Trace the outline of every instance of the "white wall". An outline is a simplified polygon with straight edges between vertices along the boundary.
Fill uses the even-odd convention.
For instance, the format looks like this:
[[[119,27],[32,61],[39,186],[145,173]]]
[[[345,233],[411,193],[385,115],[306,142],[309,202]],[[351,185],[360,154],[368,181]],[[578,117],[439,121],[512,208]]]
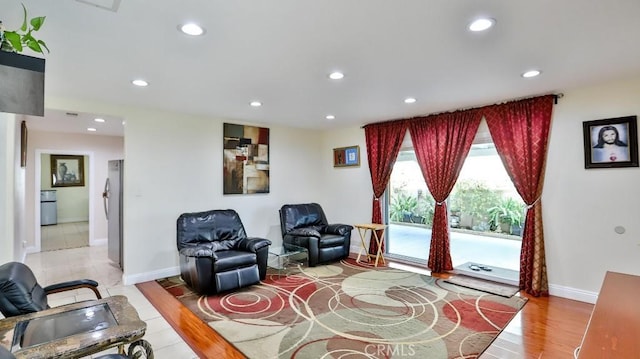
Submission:
[[[12,240],[14,236],[14,179],[15,167],[14,163],[15,147],[15,134],[16,116],[12,114],[0,113],[0,167],[5,169],[0,175],[0,236],[4,239],[0,241],[0,264],[14,259],[14,241]]]
[[[595,292],[599,290],[606,271],[614,271],[640,275],[640,168],[584,169],[584,154],[582,122],[587,121],[640,114],[640,76],[630,79],[567,91],[564,96],[554,108],[554,112],[545,185],[543,196],[543,212],[549,282],[559,291],[566,287]],[[627,231],[623,234],[618,234],[613,230],[617,226],[623,226]]]
[[[323,196],[324,191],[323,174],[318,164],[323,160],[321,136],[315,131],[229,121],[225,122],[270,127],[270,193],[253,195],[222,195],[222,138],[223,120],[172,113],[56,98],[50,98],[47,107],[51,108],[108,114],[125,118],[124,213],[124,278],[126,283],[139,282],[177,273],[179,264],[176,246],[176,220],[181,213],[212,209],[231,208],[238,211],[249,235],[269,238],[275,242],[281,242],[278,209],[285,203],[314,201],[322,203],[328,201]]]
[[[83,207],[87,208],[91,205],[93,216],[91,221],[90,242],[95,243],[105,242],[107,237],[107,222],[103,211],[102,193],[107,175],[107,160],[122,159],[124,155],[124,142],[123,137],[44,132],[30,130],[29,133],[26,175],[26,238],[29,251],[38,251],[37,238],[39,238],[39,190],[50,188],[50,181],[44,181],[45,187],[41,179],[46,176],[50,165],[47,159],[42,163],[42,154],[56,154],[89,155],[85,160],[85,187],[55,187],[64,210],[65,194],[77,191],[83,192],[76,199],[83,201]],[[80,219],[81,213],[66,213],[58,211],[60,221]]]
[[[14,127],[14,137],[15,149],[13,161],[14,175],[14,191],[13,196],[14,200],[13,204],[14,214],[13,222],[14,226],[13,244],[14,242],[13,254],[14,258],[20,260],[26,255],[26,212],[25,208],[26,190],[26,168],[21,167],[21,123],[26,117],[22,115],[17,115]]]
[[[49,107],[123,116],[127,122],[125,133],[125,280],[132,282],[152,279],[177,270],[178,263],[175,247],[175,220],[181,212],[219,208],[233,208],[238,210],[250,235],[267,237],[275,241],[280,240],[278,209],[283,203],[316,201],[323,205],[330,220],[348,223],[366,222],[370,221],[372,193],[365,146],[364,132],[360,127],[321,132],[271,126],[271,194],[222,196],[222,120],[59,99],[50,99]],[[640,274],[640,223],[640,208],[636,203],[640,197],[636,186],[640,179],[640,168],[585,170],[583,162],[582,121],[639,114],[640,110],[640,77],[632,79],[565,91],[565,96],[554,109],[543,199],[547,263],[552,294],[589,300],[599,289],[606,270]],[[362,166],[353,168],[332,168],[332,148],[360,144]],[[612,229],[619,225],[626,227],[626,233],[618,236]]]
[[[330,222],[337,222],[349,224],[366,223],[371,223],[373,193],[367,155],[364,129],[357,127],[352,127],[334,131],[324,132],[323,139],[322,158],[317,167],[322,170],[323,184],[323,198],[320,202]],[[333,167],[333,148],[345,147],[358,145],[360,149],[360,167]],[[355,229],[352,233],[351,246],[351,252],[357,253],[360,248],[360,237]]]
[[[640,168],[584,169],[582,121],[586,121],[632,115],[640,115],[640,77],[596,86],[564,91],[565,95],[554,108],[543,196],[543,213],[548,274],[551,294],[593,302],[607,270],[640,275]],[[372,192],[366,157],[364,130],[358,127],[333,131],[324,135],[322,166],[325,172],[324,188],[329,215],[337,214],[351,223],[370,221]],[[360,168],[332,168],[325,165],[331,162],[330,154],[332,148],[360,144],[362,164]],[[615,226],[623,226],[627,231],[621,235],[614,233]],[[352,252],[357,243],[352,241]]]
[[[20,136],[20,126],[23,116],[5,113],[0,113],[0,159],[0,168],[5,168],[0,174],[0,237],[4,239],[0,241],[0,263],[16,260],[20,260],[24,257],[25,251],[23,243],[25,232],[24,200],[25,194],[25,169],[20,167]]]
[[[320,177],[316,168],[319,161],[319,141],[312,131],[299,130],[270,126],[270,193],[254,195],[222,195],[222,138],[223,122],[214,120],[166,113],[128,115],[125,136],[125,247],[125,275],[138,280],[137,275],[156,270],[163,271],[169,266],[178,267],[175,233],[176,220],[181,213],[214,209],[231,208],[238,211],[249,235],[269,238],[275,242],[281,241],[278,210],[286,201],[319,201]]]

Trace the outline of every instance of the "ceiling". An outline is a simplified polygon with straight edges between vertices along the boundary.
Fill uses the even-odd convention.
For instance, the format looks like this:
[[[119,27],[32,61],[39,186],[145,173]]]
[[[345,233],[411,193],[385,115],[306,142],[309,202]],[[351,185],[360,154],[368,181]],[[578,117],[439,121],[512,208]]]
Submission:
[[[213,0],[149,1],[133,0],[3,0],[1,19],[9,30],[20,26],[22,15],[21,1],[27,8],[30,16],[46,16],[46,21],[36,37],[45,41],[52,53],[47,54],[45,95],[208,116],[212,118],[268,125],[274,124],[317,129],[331,129],[490,104],[511,99],[565,91],[598,82],[640,74],[640,41],[638,35],[640,0],[565,0],[561,1],[455,0]],[[31,129],[45,123],[78,123],[83,116],[67,116],[64,111],[47,111],[47,119],[30,123]],[[472,33],[466,29],[470,21],[483,15],[496,19],[496,25],[486,32]],[[199,23],[207,30],[203,37],[190,37],[179,32],[177,26],[190,20]],[[519,75],[530,69],[541,69],[541,76],[525,79]],[[328,79],[327,75],[337,69],[346,75],[340,82]],[[130,84],[134,78],[144,78],[150,85],[141,89]],[[122,132],[122,118],[107,124]],[[253,99],[263,102],[262,108],[248,106]],[[404,104],[406,96],[418,99],[414,104]],[[84,132],[88,126],[83,122],[78,128]],[[336,115],[334,120],[324,119],[327,114]],[[83,114],[90,123],[94,114]]]

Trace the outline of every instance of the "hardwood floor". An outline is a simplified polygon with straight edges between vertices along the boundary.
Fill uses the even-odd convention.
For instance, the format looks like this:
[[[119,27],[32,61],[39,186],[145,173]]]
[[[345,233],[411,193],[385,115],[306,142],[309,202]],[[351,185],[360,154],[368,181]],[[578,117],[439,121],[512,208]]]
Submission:
[[[200,358],[245,358],[245,356],[216,332],[185,307],[174,297],[166,291],[156,281],[153,281],[136,284],[137,287],[162,315],[165,319],[192,349]]]
[[[573,358],[574,350],[580,345],[593,308],[592,304],[585,303],[557,297],[534,297],[520,293],[530,299],[521,311],[510,323],[480,358],[488,359],[495,358],[505,359],[512,358]]]
[[[573,358],[574,349],[580,344],[593,308],[591,304],[555,297],[533,297],[520,292],[520,295],[530,299],[520,312],[480,357],[481,359],[540,358]],[[187,309],[175,298],[153,281],[137,284],[139,289],[171,325],[201,358],[245,358],[245,356]]]

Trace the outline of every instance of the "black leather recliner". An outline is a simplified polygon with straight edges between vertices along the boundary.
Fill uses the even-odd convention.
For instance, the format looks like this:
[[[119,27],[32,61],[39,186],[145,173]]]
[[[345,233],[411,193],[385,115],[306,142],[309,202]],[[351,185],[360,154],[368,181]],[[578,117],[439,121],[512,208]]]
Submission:
[[[349,253],[351,232],[354,227],[350,225],[342,224],[329,224],[323,210],[319,204],[315,203],[306,203],[304,204],[287,204],[281,207],[279,211],[283,242],[286,244],[291,244],[307,248],[309,260],[309,266],[314,267],[318,264],[342,259],[347,257]]]
[[[195,291],[202,294],[218,293],[255,284],[266,278],[267,263],[269,246],[272,242],[267,239],[254,237],[247,237],[244,227],[237,212],[232,209],[226,210],[212,210],[203,212],[187,213],[180,215],[177,221],[177,246],[179,250],[181,277]]]
[[[5,317],[9,317],[41,311],[50,308],[48,304],[47,295],[58,292],[83,288],[87,288],[93,291],[97,299],[101,299],[97,282],[89,279],[83,279],[59,283],[44,287],[40,286],[30,268],[25,264],[18,262],[9,262],[0,266],[0,310]]]

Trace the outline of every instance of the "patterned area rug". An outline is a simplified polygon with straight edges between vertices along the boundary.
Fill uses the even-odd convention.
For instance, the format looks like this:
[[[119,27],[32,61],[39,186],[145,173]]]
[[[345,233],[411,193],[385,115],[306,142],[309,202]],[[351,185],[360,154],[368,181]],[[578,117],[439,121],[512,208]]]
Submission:
[[[447,279],[446,282],[449,283],[477,290],[506,297],[511,297],[519,291],[518,287],[496,282],[475,278],[463,275],[456,275]]]
[[[193,293],[178,276],[157,281],[198,316],[250,358],[353,358],[357,357],[380,358],[400,357],[431,358],[474,358],[483,352],[526,302],[526,298],[514,297],[506,298],[450,284],[441,279],[391,268],[373,268],[347,260],[313,268],[301,268],[286,275],[269,274],[261,284],[221,295],[199,296]]]

